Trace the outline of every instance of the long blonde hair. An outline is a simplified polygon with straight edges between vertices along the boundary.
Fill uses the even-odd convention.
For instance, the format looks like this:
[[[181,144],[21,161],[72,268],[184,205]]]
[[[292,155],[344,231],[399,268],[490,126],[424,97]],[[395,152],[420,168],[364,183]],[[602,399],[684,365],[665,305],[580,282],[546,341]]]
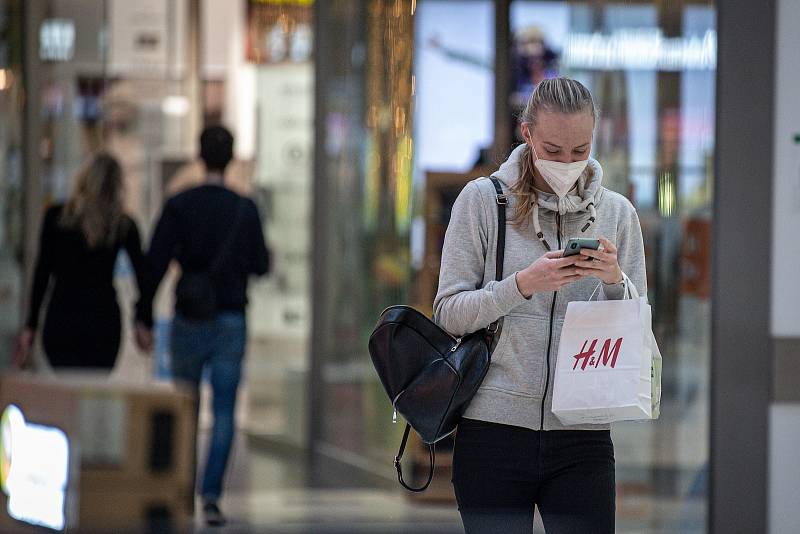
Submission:
[[[518,120],[519,124],[528,124],[531,131],[535,129],[539,111],[554,112],[568,114],[586,112],[590,113],[596,123],[597,117],[597,112],[590,92],[585,86],[576,80],[563,77],[542,80],[530,96],[525,107]],[[520,178],[510,189],[512,195],[517,199],[515,213],[508,219],[517,227],[527,226],[530,222],[530,216],[536,197],[534,186],[534,159],[530,146],[526,144],[520,159]]]
[[[80,230],[90,248],[105,246],[111,247],[116,244],[123,230],[124,218],[124,193],[122,169],[116,159],[106,153],[100,153],[92,158],[77,174],[73,192],[65,205],[60,223],[65,227]]]

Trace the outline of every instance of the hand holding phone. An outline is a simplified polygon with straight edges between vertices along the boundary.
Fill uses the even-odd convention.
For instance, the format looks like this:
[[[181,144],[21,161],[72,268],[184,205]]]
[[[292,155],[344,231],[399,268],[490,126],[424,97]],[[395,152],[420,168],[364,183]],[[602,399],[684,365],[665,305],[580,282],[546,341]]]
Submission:
[[[568,242],[564,255],[568,253],[572,256],[579,254],[581,259],[574,261],[578,274],[582,276],[593,276],[607,284],[619,284],[623,279],[623,274],[617,258],[617,247],[605,237],[598,240],[589,240],[599,242],[603,250],[595,243],[586,243],[583,247],[584,243],[576,242],[573,249],[573,239]]]
[[[561,250],[547,252],[527,267],[516,274],[517,287],[522,295],[529,299],[534,293],[557,291],[567,284],[579,280],[581,277],[575,264],[578,260],[574,258],[564,258]]]
[[[589,238],[571,238],[566,245],[562,257],[567,257],[580,254],[581,249],[587,249],[598,250],[600,246],[600,242],[599,239]]]

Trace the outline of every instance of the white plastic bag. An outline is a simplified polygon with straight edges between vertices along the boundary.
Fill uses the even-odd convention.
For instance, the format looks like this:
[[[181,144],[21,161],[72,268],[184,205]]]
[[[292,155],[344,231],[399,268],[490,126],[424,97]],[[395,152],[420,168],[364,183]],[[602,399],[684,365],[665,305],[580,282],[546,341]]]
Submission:
[[[555,374],[552,411],[564,425],[587,424],[601,424],[624,420],[644,420],[657,418],[660,411],[661,356],[652,331],[651,308],[644,297],[640,297],[634,285],[624,275],[625,299],[605,301],[572,301],[568,305],[560,341]]]

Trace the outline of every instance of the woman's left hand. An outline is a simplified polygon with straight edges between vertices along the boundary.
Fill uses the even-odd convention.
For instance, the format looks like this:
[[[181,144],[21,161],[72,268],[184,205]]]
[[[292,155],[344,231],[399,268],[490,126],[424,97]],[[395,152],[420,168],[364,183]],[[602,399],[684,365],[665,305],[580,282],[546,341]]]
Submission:
[[[601,249],[596,251],[591,249],[581,248],[581,259],[575,263],[579,273],[583,276],[593,276],[599,279],[606,284],[616,284],[622,282],[623,278],[623,274],[618,262],[617,255],[617,248],[607,238],[600,238]]]

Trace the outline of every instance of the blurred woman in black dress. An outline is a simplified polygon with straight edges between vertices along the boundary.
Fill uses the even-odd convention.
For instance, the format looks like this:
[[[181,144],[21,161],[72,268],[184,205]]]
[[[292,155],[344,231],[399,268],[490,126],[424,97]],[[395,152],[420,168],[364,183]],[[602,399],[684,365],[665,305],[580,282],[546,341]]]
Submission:
[[[52,290],[45,316],[42,337],[44,349],[51,366],[55,368],[98,368],[111,370],[116,362],[121,338],[121,316],[113,281],[117,254],[124,247],[134,268],[140,295],[148,277],[141,246],[140,236],[134,220],[124,212],[123,174],[119,164],[111,155],[99,154],[77,175],[73,194],[64,205],[56,205],[47,210],[42,227],[39,252],[34,274],[28,317],[19,339],[15,363],[21,367],[28,357],[39,323],[40,309],[48,289],[52,284]],[[135,329],[137,344],[147,350],[152,344],[149,331],[138,325]],[[139,302],[138,307],[149,306],[149,303]]]

